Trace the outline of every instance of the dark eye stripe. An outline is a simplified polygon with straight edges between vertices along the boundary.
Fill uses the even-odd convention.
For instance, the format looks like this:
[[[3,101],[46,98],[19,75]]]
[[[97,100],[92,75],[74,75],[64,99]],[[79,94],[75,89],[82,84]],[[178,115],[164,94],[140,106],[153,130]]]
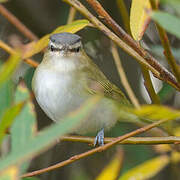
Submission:
[[[61,48],[55,48],[55,47],[51,45],[49,48],[51,51],[60,51],[64,50],[64,48],[60,49]],[[68,49],[68,51],[73,52],[79,52],[80,51],[80,47],[78,47],[76,48]]]

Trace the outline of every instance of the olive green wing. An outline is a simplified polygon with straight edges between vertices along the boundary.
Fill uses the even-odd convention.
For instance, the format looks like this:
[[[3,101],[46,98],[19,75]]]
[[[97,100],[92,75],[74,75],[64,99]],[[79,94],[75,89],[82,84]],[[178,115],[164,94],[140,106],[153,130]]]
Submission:
[[[88,80],[87,84],[88,88],[88,91],[95,94],[98,93],[103,93],[105,97],[112,99],[120,103],[121,104],[127,105],[131,105],[129,101],[128,101],[126,97],[120,89],[109,81],[105,76],[100,70],[94,62],[85,54],[86,59],[90,65],[84,68],[84,71],[87,77],[86,77]]]

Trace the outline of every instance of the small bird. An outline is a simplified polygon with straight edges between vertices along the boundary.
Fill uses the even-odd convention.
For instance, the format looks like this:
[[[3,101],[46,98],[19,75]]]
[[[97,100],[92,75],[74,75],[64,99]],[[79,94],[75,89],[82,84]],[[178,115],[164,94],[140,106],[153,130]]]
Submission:
[[[42,61],[35,71],[32,82],[32,86],[37,102],[50,119],[57,122],[61,120],[64,116],[80,107],[87,99],[98,93],[103,94],[103,98],[100,101],[97,106],[86,119],[85,119],[74,129],[72,133],[83,134],[94,132],[98,132],[94,142],[94,144],[104,145],[104,130],[107,130],[114,126],[119,117],[116,112],[118,109],[114,100],[121,105],[129,106],[131,105],[121,90],[110,82],[100,70],[86,54],[83,49],[81,37],[75,34],[65,32],[51,35],[47,50]]]

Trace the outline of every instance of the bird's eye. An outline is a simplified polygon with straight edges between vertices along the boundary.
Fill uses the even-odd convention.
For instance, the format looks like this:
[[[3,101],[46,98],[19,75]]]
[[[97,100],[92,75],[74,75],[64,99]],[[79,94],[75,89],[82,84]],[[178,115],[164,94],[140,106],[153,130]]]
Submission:
[[[54,46],[51,45],[50,48],[51,51],[54,51],[55,47],[54,49]]]
[[[78,47],[77,49],[76,47],[76,52],[79,52],[80,51],[80,47]]]

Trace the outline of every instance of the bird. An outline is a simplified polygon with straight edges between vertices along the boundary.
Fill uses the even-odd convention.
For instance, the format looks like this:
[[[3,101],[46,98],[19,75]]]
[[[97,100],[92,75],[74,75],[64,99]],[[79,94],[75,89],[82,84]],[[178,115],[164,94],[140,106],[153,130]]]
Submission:
[[[81,135],[89,133],[97,133],[93,144],[104,145],[104,131],[111,129],[116,123],[119,118],[118,114],[119,108],[117,104],[129,107],[131,104],[121,90],[117,86],[110,82],[96,64],[87,55],[83,48],[82,39],[79,35],[66,32],[53,34],[49,37],[49,43],[44,55],[43,59],[35,71],[32,80],[32,88],[36,99],[39,105],[49,118],[56,122],[60,121],[64,116],[80,107],[87,99],[97,94],[101,94],[102,97],[96,108],[92,111],[88,117],[80,122],[71,132]]]

